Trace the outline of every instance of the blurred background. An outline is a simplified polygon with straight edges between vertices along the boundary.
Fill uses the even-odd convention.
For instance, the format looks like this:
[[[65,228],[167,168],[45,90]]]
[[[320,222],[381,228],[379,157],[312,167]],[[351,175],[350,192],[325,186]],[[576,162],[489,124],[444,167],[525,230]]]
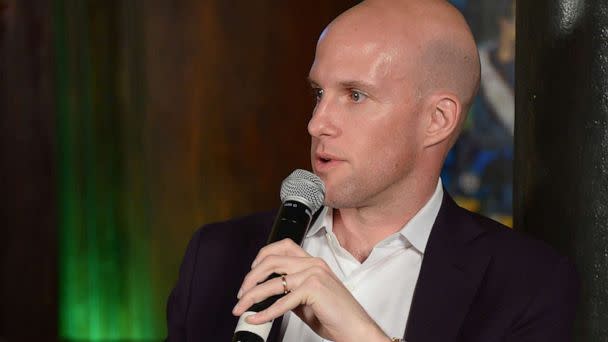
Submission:
[[[306,79],[318,35],[330,20],[359,1],[335,0],[283,1],[173,0],[0,0],[0,177],[3,193],[0,211],[4,219],[0,239],[0,341],[160,341],[165,336],[164,303],[176,279],[184,249],[193,232],[203,224],[278,206],[279,182],[295,168],[309,168],[307,124],[313,102]],[[469,116],[465,131],[449,156],[442,176],[446,187],[462,205],[508,224],[512,223],[513,96],[515,39],[514,0],[453,0],[468,19],[478,41],[483,65],[481,92]]]

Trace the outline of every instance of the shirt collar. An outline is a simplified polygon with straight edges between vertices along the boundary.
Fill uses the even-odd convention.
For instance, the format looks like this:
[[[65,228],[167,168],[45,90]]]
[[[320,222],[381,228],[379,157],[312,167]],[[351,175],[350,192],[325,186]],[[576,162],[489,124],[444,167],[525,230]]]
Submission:
[[[431,231],[441,206],[443,198],[443,188],[441,179],[439,179],[434,193],[424,206],[418,211],[400,231],[399,233],[407,239],[417,250],[424,254],[428,240]]]
[[[333,225],[333,209],[327,206],[324,206],[316,221],[315,221],[306,234],[306,238],[313,236],[322,231],[328,232],[332,231]]]
[[[434,193],[424,206],[420,209],[398,233],[411,243],[414,248],[424,254],[425,250],[431,230],[440,209],[443,198],[443,188],[441,179],[439,179]],[[306,238],[313,236],[321,232],[331,232],[333,228],[333,209],[329,207],[325,206],[317,219],[307,232]]]

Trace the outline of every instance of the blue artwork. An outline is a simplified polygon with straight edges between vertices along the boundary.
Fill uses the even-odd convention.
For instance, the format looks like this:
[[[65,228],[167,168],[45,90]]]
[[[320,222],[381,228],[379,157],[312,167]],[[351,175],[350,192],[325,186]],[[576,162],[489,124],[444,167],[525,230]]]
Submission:
[[[474,211],[480,212],[508,225],[512,225],[513,171],[514,96],[515,22],[515,0],[490,1],[468,0],[454,0],[451,2],[464,13],[471,25],[478,42],[481,65],[481,81],[479,93],[469,113],[462,135],[449,154],[442,175],[444,184],[460,205]],[[488,17],[493,19],[488,25]]]

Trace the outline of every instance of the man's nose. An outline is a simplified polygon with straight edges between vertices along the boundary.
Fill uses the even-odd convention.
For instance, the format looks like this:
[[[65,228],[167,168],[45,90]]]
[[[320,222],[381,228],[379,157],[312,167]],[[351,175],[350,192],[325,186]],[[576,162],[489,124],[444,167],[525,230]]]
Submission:
[[[318,103],[313,112],[313,114],[308,124],[308,132],[313,137],[319,138],[325,136],[336,136],[341,132],[337,125],[336,114],[337,116],[336,108],[332,108],[331,103],[326,97]]]

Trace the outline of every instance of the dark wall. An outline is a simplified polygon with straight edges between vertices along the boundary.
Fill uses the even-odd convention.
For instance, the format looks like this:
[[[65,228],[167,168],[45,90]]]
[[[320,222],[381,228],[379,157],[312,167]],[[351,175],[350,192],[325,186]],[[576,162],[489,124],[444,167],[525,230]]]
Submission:
[[[2,220],[0,236],[0,337],[8,341],[43,340],[56,336],[57,328],[56,319],[56,231],[54,205],[55,188],[53,176],[53,155],[52,76],[50,29],[50,1],[12,1],[0,1],[0,186],[2,194],[0,209]]]

